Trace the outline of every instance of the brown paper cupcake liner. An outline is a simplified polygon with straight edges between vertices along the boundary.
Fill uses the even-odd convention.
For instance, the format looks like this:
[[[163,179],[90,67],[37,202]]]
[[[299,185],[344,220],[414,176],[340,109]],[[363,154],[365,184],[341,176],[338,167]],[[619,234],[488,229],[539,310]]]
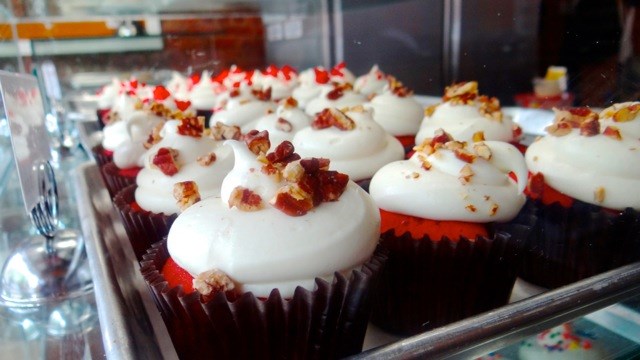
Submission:
[[[135,184],[126,187],[114,196],[114,203],[120,214],[123,221],[123,224],[138,261],[140,261],[150,246],[166,237],[172,224],[177,217],[177,214],[169,215],[153,213],[148,211],[132,208],[131,204],[135,202],[135,191],[137,187]]]
[[[121,174],[121,169],[116,166],[114,162],[110,162],[101,167],[100,168],[106,187],[112,199],[120,191],[126,187],[132,185],[136,184],[136,176],[126,176]]]
[[[224,359],[278,359],[297,358],[328,359],[339,358],[359,353],[362,348],[370,311],[371,293],[385,260],[384,254],[378,251],[360,270],[354,270],[348,278],[337,272],[332,283],[316,278],[316,289],[310,291],[299,286],[291,299],[283,299],[278,290],[274,289],[267,298],[257,298],[251,293],[246,293],[231,301],[223,292],[204,303],[197,292],[185,296],[181,287],[170,288],[160,272],[169,255],[166,248],[166,240],[154,245],[144,257],[141,270],[162,315],[179,357],[183,359],[209,358]]]
[[[91,147],[91,151],[94,158],[99,167],[106,165],[108,163],[112,162],[112,155],[109,155],[104,152],[104,149],[101,144]]]
[[[393,230],[383,233],[381,245],[389,250],[387,263],[381,275],[373,305],[372,322],[385,331],[400,335],[413,335],[499,307],[507,304],[516,279],[522,248],[530,232],[535,220],[525,215],[523,223],[501,224],[490,230],[494,233],[492,238],[478,237],[474,242],[462,237],[458,242],[443,238],[435,241],[426,236],[420,239],[413,239],[408,232],[396,237]]]
[[[543,287],[556,288],[640,260],[640,213],[630,208],[617,212],[576,200],[571,208],[565,208],[558,204],[545,205],[539,201],[528,200],[530,207],[538,219],[535,229],[525,248],[520,275],[524,280]]]

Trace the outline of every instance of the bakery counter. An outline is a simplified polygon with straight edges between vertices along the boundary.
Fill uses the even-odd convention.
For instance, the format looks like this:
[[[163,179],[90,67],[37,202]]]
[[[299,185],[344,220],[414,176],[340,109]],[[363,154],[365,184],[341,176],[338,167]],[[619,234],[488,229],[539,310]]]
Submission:
[[[370,326],[367,333],[364,351],[352,358],[472,358],[497,351],[509,358],[517,358],[517,350],[522,340],[551,327],[570,322],[579,330],[603,341],[612,358],[620,358],[640,351],[640,263],[636,263],[551,291],[546,291],[518,280],[509,305],[408,338],[398,338]],[[161,317],[138,270],[138,264],[119,217],[112,205],[96,164],[89,161],[76,167],[74,181],[80,217],[95,286],[96,303],[106,356],[111,359],[178,358]],[[530,135],[547,120],[538,118],[541,113],[508,109]],[[81,123],[81,136],[86,147],[97,140],[96,134],[97,126],[91,122]]]

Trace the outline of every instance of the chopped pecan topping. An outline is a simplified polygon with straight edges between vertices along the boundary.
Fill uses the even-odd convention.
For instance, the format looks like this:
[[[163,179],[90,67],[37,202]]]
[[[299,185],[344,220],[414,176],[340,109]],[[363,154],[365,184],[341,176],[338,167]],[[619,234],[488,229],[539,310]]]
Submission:
[[[565,121],[561,121],[552,124],[546,127],[545,130],[551,135],[559,137],[567,135],[571,132],[572,128],[572,127],[571,123]]]
[[[157,143],[159,143],[162,139],[161,135],[160,134],[165,122],[163,121],[162,121],[153,128],[149,136],[144,144],[143,143],[144,148],[148,150],[150,148]]]
[[[503,115],[500,107],[500,103],[498,99],[494,97],[489,98],[489,97],[483,95],[478,98],[478,101],[480,105],[479,108],[480,113],[486,117],[493,120],[502,121]]]
[[[192,280],[193,288],[199,292],[204,297],[204,301],[211,299],[218,293],[234,290],[235,285],[231,279],[223,272],[217,269],[213,269],[199,274]]]
[[[477,131],[479,132],[475,132],[472,136],[472,140],[473,142],[477,142],[484,141],[485,140],[485,136],[483,131]]]
[[[499,205],[497,204],[493,204],[489,210],[489,211],[490,216],[494,216],[497,213],[499,209]]]
[[[618,127],[612,126],[607,126],[604,130],[602,134],[606,136],[616,140],[622,140],[622,136],[620,131]]]
[[[289,182],[296,182],[300,181],[305,173],[305,169],[304,168],[299,161],[294,161],[287,164],[283,170],[282,173],[284,179]]]
[[[271,100],[272,91],[270,86],[267,89],[263,90],[254,89],[253,88],[252,93],[258,100],[263,101],[267,101]]]
[[[210,130],[210,137],[216,140],[240,140],[242,135],[239,127],[234,125],[228,125],[218,122]]]
[[[344,191],[346,187],[349,180],[348,175],[334,171],[328,171],[324,170],[317,173],[316,176],[319,181],[319,189],[321,201],[326,202],[333,201],[337,201]]]
[[[393,76],[389,76],[388,79],[389,87],[392,93],[397,96],[400,97],[405,97],[413,95],[413,91],[409,89],[409,88],[405,86]]]
[[[293,144],[289,141],[284,141],[276,147],[273,152],[267,154],[266,157],[269,163],[276,165],[282,165],[278,168],[283,168],[289,163],[300,159],[300,156],[296,153]]]
[[[433,105],[427,106],[424,110],[424,116],[427,117],[431,117],[435,111],[438,105],[439,104],[435,104]]]
[[[198,138],[202,136],[204,129],[204,117],[201,116],[197,117],[191,117],[180,120],[180,123],[177,128],[178,133],[185,136],[189,136]]]
[[[477,209],[474,205],[470,204],[469,204],[465,206],[465,209],[469,211],[470,212],[474,213],[478,210]]]
[[[570,128],[578,128],[582,129],[582,124],[586,122],[592,123],[585,125],[588,129],[584,131],[588,134],[592,133],[595,125],[591,122],[598,121],[599,115],[587,107],[579,107],[575,108],[571,108],[567,110],[559,110],[554,108],[555,116],[554,124],[550,126],[557,124],[561,129],[561,135],[555,135],[560,136],[566,135],[567,124],[570,132]],[[599,123],[598,125],[598,132],[599,130]]]
[[[343,112],[337,109],[333,108],[326,108],[317,115],[311,124],[312,128],[317,129],[322,129],[334,126],[341,130],[353,130],[355,127],[355,122]]]
[[[599,203],[600,203],[604,202],[605,198],[605,188],[603,187],[599,187],[595,189],[594,194],[594,200]]]
[[[336,100],[342,97],[343,96],[345,91],[348,91],[352,89],[352,85],[349,83],[344,83],[340,84],[334,84],[334,88],[326,94],[327,99],[332,100]]]
[[[276,122],[275,127],[277,129],[284,132],[289,133],[293,130],[293,127],[291,123],[287,120],[281,117],[279,117]]]
[[[198,164],[204,166],[208,166],[215,162],[217,158],[216,154],[213,151],[205,155],[198,157],[196,160]]]
[[[314,204],[312,195],[303,190],[296,182],[292,184],[288,184],[280,188],[275,196],[271,201],[272,205],[286,214],[292,216],[301,216],[305,214],[314,207]]]
[[[172,176],[176,174],[179,169],[176,160],[179,154],[177,150],[172,148],[162,147],[158,151],[154,156],[152,160],[152,164],[160,170],[164,174],[168,176]]]
[[[284,107],[285,108],[289,109],[293,109],[298,107],[298,102],[295,98],[291,97],[289,97],[280,101],[280,105],[281,103]]]
[[[474,148],[474,152],[480,157],[488,161],[489,160],[491,159],[492,155],[491,149],[484,143],[480,142],[482,143],[474,143],[473,148]]]
[[[467,163],[472,163],[476,160],[476,155],[473,154],[466,151],[462,148],[457,148],[453,150],[456,157],[457,158]]]
[[[261,196],[248,189],[243,187],[237,186],[239,187],[234,188],[232,192],[228,201],[230,207],[236,207],[240,210],[250,212],[259,210],[263,208],[263,204]]]
[[[420,161],[421,165],[422,168],[428,171],[429,170],[431,169],[432,165],[427,159],[427,157],[422,155],[418,155],[418,160]]]
[[[590,117],[586,119],[580,124],[580,134],[584,136],[594,136],[599,134],[600,132],[600,124],[598,119],[596,118]]]
[[[244,140],[248,147],[251,152],[257,155],[261,154],[265,154],[269,149],[271,145],[269,139],[268,132],[264,130],[262,131],[252,130],[244,136]]]
[[[622,108],[618,110],[613,113],[612,117],[615,122],[627,122],[635,119],[640,111],[640,104],[632,104]]]
[[[469,164],[465,164],[460,171],[460,175],[458,178],[463,185],[464,185],[470,182],[474,174]]]
[[[197,185],[194,181],[185,181],[174,184],[173,189],[173,195],[177,202],[178,207],[182,211],[201,200],[201,199]]]
[[[449,86],[445,88],[445,93],[443,97],[443,101],[450,101],[454,104],[468,104],[472,102],[478,95],[478,83],[474,81],[464,82],[454,84]]]
[[[167,118],[171,118],[173,111],[167,107],[163,104],[158,102],[153,101],[148,104],[148,108],[150,112],[160,117]]]

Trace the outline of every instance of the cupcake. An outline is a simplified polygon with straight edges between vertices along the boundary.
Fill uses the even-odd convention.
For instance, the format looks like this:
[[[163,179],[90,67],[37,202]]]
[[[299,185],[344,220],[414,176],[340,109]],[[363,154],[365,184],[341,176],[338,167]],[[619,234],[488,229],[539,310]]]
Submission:
[[[398,138],[405,148],[405,152],[409,152],[414,145],[415,137],[421,124],[424,113],[424,108],[413,96],[413,92],[393,77],[389,77],[387,85],[379,95],[376,95],[364,106],[373,109],[373,118],[378,123],[390,134]]]
[[[299,84],[292,92],[292,96],[298,101],[300,107],[306,108],[309,101],[317,97],[321,94],[323,88],[330,87],[334,84],[353,84],[355,77],[346,67],[346,63],[342,62],[331,69],[326,69],[319,66],[308,69],[300,73],[298,78]]]
[[[293,67],[286,65],[281,68],[272,65],[263,70],[254,71],[251,78],[252,86],[262,91],[271,90],[271,98],[275,101],[279,101],[287,98],[291,96],[294,88],[298,86],[298,75]]]
[[[185,118],[181,120],[168,120],[159,135],[144,156],[144,166],[137,175],[136,184],[127,187],[118,193],[114,200],[116,206],[119,210],[135,253],[139,259],[151,244],[162,239],[167,233],[180,208],[174,196],[175,184],[187,181],[196,181],[199,187],[199,192],[203,197],[219,195],[221,181],[233,166],[233,156],[230,150],[222,145],[222,139],[211,136],[204,130],[202,118]],[[212,135],[220,135],[212,131]]]
[[[243,127],[270,112],[276,110],[276,104],[271,99],[271,90],[262,91],[254,89],[247,83],[241,83],[238,85],[229,89],[218,97],[217,104],[213,114],[209,121],[210,126],[214,125],[219,122],[227,125]]]
[[[379,170],[371,179],[370,192],[381,212],[381,245],[389,250],[389,260],[381,276],[379,290],[375,298],[372,322],[390,333],[406,335],[415,334],[507,304],[516,277],[520,250],[534,221],[526,217],[520,218],[519,213],[525,202],[524,189],[526,184],[527,172],[523,156],[513,145],[502,142],[486,141],[473,144],[455,141],[446,133],[440,130],[433,138],[425,140],[408,160],[392,162]]]
[[[544,359],[555,360],[567,360],[576,359],[587,360],[606,359],[607,355],[602,347],[594,337],[587,334],[577,334],[568,322],[559,326],[544,331],[531,338],[524,340],[521,344],[518,350],[519,359],[524,360]]]
[[[105,85],[98,90],[97,94],[97,115],[99,128],[102,129],[105,125],[108,120],[107,116],[113,104],[120,93],[123,87],[123,83],[118,79],[114,78],[110,83]]]
[[[318,114],[326,108],[335,108],[340,109],[364,104],[367,100],[364,96],[353,91],[352,85],[350,83],[338,84],[337,83],[330,86],[322,87],[318,96],[310,100],[309,101],[305,108],[305,112],[310,116],[314,116]]]
[[[554,123],[545,129],[548,134],[530,145],[525,155],[528,167],[531,173],[528,195],[539,219],[535,233],[527,247],[520,277],[539,286],[554,288],[636,261],[640,260],[640,195],[635,189],[640,183],[640,142],[638,138],[640,103],[628,103],[614,105],[598,114],[587,108],[579,108],[557,111]]]
[[[296,100],[291,97],[280,101],[276,110],[259,118],[255,121],[244,126],[245,131],[252,129],[261,131],[266,130],[269,134],[270,140],[273,148],[284,141],[292,141],[297,132],[307,127],[311,124],[311,117],[306,114],[303,110],[299,108]]]
[[[428,107],[425,111],[425,115],[415,139],[417,145],[422,143],[424,139],[430,137],[438,129],[443,129],[459,141],[469,141],[492,140],[517,143],[522,133],[521,129],[512,121],[511,117],[504,115],[501,109],[499,99],[479,94],[477,82],[471,81],[455,84],[447,87],[441,103]]]
[[[203,354],[215,354],[216,358],[339,358],[360,352],[367,325],[371,288],[381,260],[372,256],[378,242],[379,215],[371,198],[345,175],[331,170],[328,159],[300,159],[290,142],[281,143],[272,153],[264,153],[270,146],[266,132],[256,132],[244,142],[229,142],[235,153],[235,166],[222,183],[221,197],[210,197],[195,203],[181,213],[172,226],[166,243],[154,247],[145,257],[141,271],[153,293],[180,358],[191,358]]]
[[[373,119],[371,111],[360,106],[340,110],[333,108],[327,108],[315,117],[310,127],[301,130],[294,136],[293,143],[302,157],[324,157],[332,159],[332,165],[336,170],[344,173],[366,189],[369,181],[375,172],[387,163],[404,158],[404,150],[400,142],[386,131],[377,123]]]
[[[379,69],[378,65],[374,65],[367,74],[362,75],[356,78],[354,85],[354,90],[359,93],[363,94],[369,98],[382,93],[384,89],[388,84],[388,75],[383,72]]]

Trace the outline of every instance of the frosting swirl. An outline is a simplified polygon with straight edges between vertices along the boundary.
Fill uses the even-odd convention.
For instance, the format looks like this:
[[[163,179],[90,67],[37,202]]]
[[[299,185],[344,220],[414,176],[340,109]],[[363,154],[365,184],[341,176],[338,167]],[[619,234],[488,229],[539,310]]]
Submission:
[[[363,104],[367,101],[364,96],[353,91],[350,84],[336,84],[333,86],[328,86],[322,87],[319,95],[309,101],[305,109],[306,113],[311,116],[313,116],[327,108],[337,108],[339,109]]]
[[[399,141],[387,132],[377,123],[373,120],[371,111],[360,107],[348,108],[344,113],[336,109],[330,109],[338,115],[343,114],[353,122],[353,128],[345,131],[336,126],[331,126],[322,128],[314,125],[301,130],[294,136],[293,142],[300,154],[304,157],[326,157],[332,159],[333,168],[348,175],[356,181],[368,179],[379,169],[384,165],[392,161],[398,160],[404,157],[403,147]],[[318,116],[314,122],[318,122]]]
[[[209,121],[210,126],[216,125],[217,121],[227,125],[233,125],[243,127],[249,123],[254,121],[271,111],[275,110],[276,106],[274,102],[270,101],[270,95],[269,90],[265,93],[253,90],[248,84],[242,84],[239,86],[231,89],[219,96],[217,105],[212,116]],[[267,97],[264,99],[258,98],[255,94],[260,94],[261,97]]]
[[[221,197],[210,197],[193,205],[180,214],[172,226],[168,236],[168,249],[175,262],[194,276],[212,269],[223,271],[243,293],[250,291],[259,297],[268,297],[273,288],[278,288],[284,297],[292,297],[297,285],[313,290],[315,277],[330,279],[336,271],[344,272],[360,266],[371,256],[378,242],[379,215],[376,207],[369,195],[350,180],[339,199],[321,203],[302,216],[289,216],[265,201],[263,207],[256,211],[243,211],[236,207],[229,207],[234,189],[241,187],[248,189],[267,201],[275,196],[283,180],[260,171],[264,165],[242,142],[228,142],[235,152],[235,166],[222,183]]]
[[[380,94],[384,89],[387,85],[388,81],[387,79],[387,75],[379,69],[378,65],[374,65],[367,74],[362,75],[357,78],[354,83],[354,90],[358,92],[367,96],[371,95]]]
[[[309,126],[311,122],[311,117],[306,114],[303,110],[297,107],[297,103],[292,97],[281,101],[275,112],[263,116],[255,121],[244,126],[242,129],[245,133],[253,129],[261,131],[266,130],[269,134],[272,147],[286,140],[292,141],[296,133],[302,129]]]
[[[373,109],[373,119],[382,126],[386,131],[395,136],[413,135],[417,133],[421,123],[424,113],[423,106],[415,100],[410,91],[392,79],[389,84],[381,94],[374,97],[365,106]]]
[[[525,202],[524,190],[527,179],[527,170],[521,153],[513,145],[502,142],[488,141],[471,144],[452,141],[450,137],[439,143],[424,144],[407,160],[393,162],[380,169],[372,178],[369,191],[380,208],[389,211],[432,220],[452,220],[484,223],[509,221],[515,217]],[[519,181],[514,182],[509,176],[509,172],[513,172]]]
[[[229,172],[233,165],[233,156],[231,150],[222,146],[222,142],[203,136],[183,135],[179,129],[182,121],[176,120],[171,120],[166,122],[161,132],[162,139],[148,150],[145,155],[143,168],[138,175],[136,179],[138,187],[135,194],[136,202],[145,210],[157,213],[173,214],[178,212],[179,208],[173,195],[173,185],[179,182],[195,181],[203,198],[209,196],[219,195],[221,183],[225,175]],[[176,151],[178,157],[174,158],[178,171],[174,174],[167,174],[154,164],[154,159],[161,149],[171,149]],[[214,161],[207,164],[198,160],[215,153]]]

